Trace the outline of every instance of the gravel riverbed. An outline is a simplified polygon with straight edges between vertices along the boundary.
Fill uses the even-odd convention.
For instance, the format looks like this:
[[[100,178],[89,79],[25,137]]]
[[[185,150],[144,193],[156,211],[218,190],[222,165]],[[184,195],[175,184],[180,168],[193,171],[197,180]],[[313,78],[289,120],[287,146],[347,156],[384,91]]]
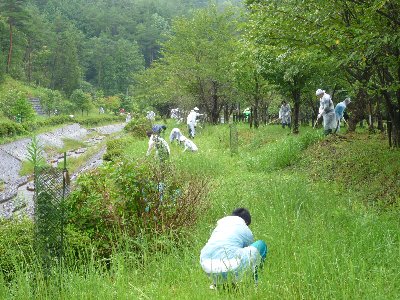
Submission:
[[[20,176],[19,173],[22,165],[22,161],[27,159],[28,152],[27,148],[31,141],[28,137],[8,144],[0,145],[0,182],[1,186],[0,195],[0,217],[4,217],[8,218],[20,211],[24,211],[31,216],[33,212],[33,192],[27,190],[27,186],[31,178],[28,176]],[[38,135],[38,139],[40,144],[45,147],[50,146],[59,148],[63,147],[63,139],[67,138],[81,141],[85,141],[86,137],[89,133],[96,132],[100,138],[90,138],[87,142],[95,141],[100,142],[104,136],[121,131],[126,124],[122,124],[113,124],[90,129],[86,129],[77,124],[68,125],[50,132]],[[102,161],[102,157],[106,150],[103,146],[100,151],[91,156],[85,163],[76,173],[70,176],[73,180],[81,173],[85,171],[101,165]]]

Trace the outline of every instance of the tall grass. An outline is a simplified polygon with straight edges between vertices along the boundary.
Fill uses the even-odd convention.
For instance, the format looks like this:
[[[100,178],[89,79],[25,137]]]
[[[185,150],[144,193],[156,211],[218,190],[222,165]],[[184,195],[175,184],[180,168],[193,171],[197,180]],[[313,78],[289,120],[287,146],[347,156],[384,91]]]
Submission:
[[[341,181],[320,180],[310,177],[309,170],[322,161],[315,162],[303,150],[315,143],[320,147],[324,147],[317,132],[305,132],[297,137],[287,136],[287,132],[277,127],[262,128],[258,131],[251,131],[244,127],[239,127],[239,155],[231,156],[229,149],[229,134],[227,126],[207,127],[194,140],[200,149],[199,153],[182,153],[178,146],[172,148],[171,160],[183,171],[191,170],[212,177],[214,184],[210,196],[211,209],[205,212],[197,226],[179,239],[180,243],[176,244],[176,237],[162,236],[150,242],[144,236],[141,240],[130,241],[121,237],[121,242],[127,243],[126,251],[113,253],[108,269],[93,257],[87,265],[69,264],[61,275],[61,290],[55,277],[46,283],[38,277],[19,268],[13,281],[7,284],[0,276],[0,299],[230,299],[398,299],[400,292],[400,225],[398,221],[398,210],[377,211],[372,207],[364,205],[358,194],[344,193],[345,187]],[[256,239],[263,239],[268,243],[269,251],[265,266],[260,273],[260,280],[257,286],[251,283],[242,284],[234,291],[208,289],[210,282],[199,266],[199,253],[219,218],[229,213],[237,206],[247,206],[253,215],[251,228]],[[143,139],[131,144],[123,155],[144,156],[147,148],[147,141]],[[365,144],[361,140],[356,150],[347,154],[355,157]],[[130,243],[141,245],[139,253],[130,252]],[[152,251],[157,244],[162,244],[164,251]],[[355,171],[352,176],[364,176]],[[287,166],[300,165],[297,169]],[[333,157],[319,158],[329,160]]]

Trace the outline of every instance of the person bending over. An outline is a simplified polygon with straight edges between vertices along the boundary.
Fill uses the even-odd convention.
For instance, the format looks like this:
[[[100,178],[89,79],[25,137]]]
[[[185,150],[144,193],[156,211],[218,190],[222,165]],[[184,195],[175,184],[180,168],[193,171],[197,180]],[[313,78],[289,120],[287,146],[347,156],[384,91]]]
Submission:
[[[178,142],[180,142],[180,137],[181,139],[182,134],[179,128],[173,128],[171,131],[169,138],[171,144],[175,139]]]
[[[152,126],[152,132],[157,135],[160,135],[166,131],[167,127],[164,125],[158,124],[156,124]]]
[[[157,156],[162,160],[164,160],[168,158],[170,154],[170,149],[168,144],[164,139],[150,131],[149,132],[148,130],[147,134],[148,138],[149,136],[148,149],[146,153],[146,156],[149,156],[151,152],[154,147],[156,150],[156,156]]]
[[[184,148],[183,152],[186,152],[184,151],[188,150],[192,152],[196,152],[198,151],[198,147],[196,146],[194,142],[188,139],[184,136],[182,135],[179,140],[182,145],[183,143]]]
[[[215,288],[220,285],[224,286],[227,283],[236,283],[242,280],[246,273],[251,273],[256,283],[258,278],[257,269],[261,266],[265,259],[268,251],[266,243],[261,240],[254,242],[252,232],[248,226],[251,224],[251,216],[249,212],[246,208],[238,208],[233,211],[231,215],[224,217],[217,221],[217,225],[208,241],[201,251],[200,256],[200,263],[203,270],[214,282],[209,288]]]

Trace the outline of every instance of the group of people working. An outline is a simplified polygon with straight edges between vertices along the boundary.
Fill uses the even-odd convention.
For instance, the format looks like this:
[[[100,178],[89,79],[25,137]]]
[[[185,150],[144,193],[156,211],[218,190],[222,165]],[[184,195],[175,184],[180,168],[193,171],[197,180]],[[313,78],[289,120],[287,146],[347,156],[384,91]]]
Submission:
[[[166,131],[166,126],[164,125],[157,124],[152,127],[152,130],[147,132],[149,138],[148,149],[146,155],[150,155],[152,149],[156,149],[156,155],[160,156],[165,158],[170,155],[170,148],[167,142],[161,135]],[[175,142],[180,145],[184,148],[183,152],[188,151],[194,152],[198,151],[198,148],[194,142],[188,138],[184,136],[179,128],[173,128],[170,133],[169,140],[171,144]],[[192,110],[191,110],[187,118],[187,123],[188,127],[189,137],[193,139],[195,135],[195,130],[197,123],[197,117],[202,115],[198,113],[198,108],[196,107]],[[160,152],[165,152],[162,156]]]
[[[344,116],[344,112],[346,108],[351,102],[350,98],[346,98],[343,102],[338,103],[335,108],[332,100],[331,96],[321,89],[316,90],[316,95],[320,100],[319,113],[317,117],[317,122],[322,116],[323,120],[324,134],[326,135],[338,132],[340,128],[340,124],[341,120],[345,121]]]
[[[268,250],[266,243],[261,240],[254,242],[252,233],[249,227],[251,220],[250,212],[244,208],[239,208],[234,210],[230,216],[227,216],[217,221],[217,225],[208,241],[201,251],[200,256],[200,263],[203,270],[211,279],[213,283],[209,288],[214,289],[220,286],[225,287],[229,283],[235,284],[243,279],[246,273],[251,273],[256,283],[258,276],[257,271],[262,265],[266,257]],[[324,134],[336,133],[340,127],[340,122],[343,118],[344,112],[350,101],[350,97],[334,106],[330,96],[319,88],[316,93],[320,100],[319,114],[317,120],[323,117]],[[290,116],[291,112],[290,105],[284,100],[278,114],[283,127],[292,125]]]
[[[320,100],[319,113],[317,117],[316,123],[322,116],[323,120],[324,134],[326,135],[340,131],[340,124],[342,120],[346,122],[344,118],[344,111],[351,101],[350,98],[347,98],[343,101],[334,106],[331,96],[321,89],[316,90],[316,95]],[[283,100],[279,112],[279,118],[281,121],[282,127],[285,128],[285,126],[291,127],[291,111],[290,104]]]

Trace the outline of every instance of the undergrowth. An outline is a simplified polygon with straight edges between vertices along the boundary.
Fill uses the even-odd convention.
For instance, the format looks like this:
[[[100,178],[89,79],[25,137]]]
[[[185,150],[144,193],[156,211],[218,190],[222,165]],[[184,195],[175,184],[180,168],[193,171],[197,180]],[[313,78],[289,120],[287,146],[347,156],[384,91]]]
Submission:
[[[199,179],[208,176],[213,188],[207,193],[209,208],[198,211],[197,222],[183,232],[159,231],[142,232],[133,238],[127,231],[118,232],[109,227],[111,249],[106,264],[91,248],[99,240],[99,235],[80,236],[75,226],[73,259],[59,277],[50,278],[47,282],[40,279],[40,269],[37,273],[27,272],[22,267],[16,268],[12,279],[0,276],[0,299],[22,299],[35,297],[45,299],[65,298],[73,299],[314,299],[398,299],[399,293],[400,230],[398,202],[399,150],[388,150],[380,135],[359,134],[322,138],[320,131],[302,128],[299,136],[287,135],[288,131],[276,126],[262,127],[258,130],[249,130],[246,125],[239,125],[239,155],[232,155],[229,148],[229,126],[206,127],[194,140],[199,149],[198,153],[183,152],[179,145],[172,145],[170,161],[177,173],[193,174]],[[248,207],[252,215],[251,229],[256,239],[263,239],[268,245],[269,251],[264,269],[260,270],[258,285],[241,283],[236,290],[209,290],[210,282],[199,266],[199,253],[215,226],[217,220],[239,206]],[[122,160],[144,158],[147,148],[147,139],[138,139],[121,148],[118,158],[108,164],[108,168],[82,177],[85,189],[78,192],[77,197],[82,197],[75,216],[85,227],[92,223],[100,227],[113,220],[120,224],[130,214],[118,209],[127,199],[128,195],[141,194],[134,183],[140,168],[129,168],[129,163],[118,171],[114,170]],[[114,193],[114,185],[120,192]]]
[[[398,150],[390,150],[386,145],[386,137],[379,134],[373,135],[365,134],[361,135],[354,134],[345,136],[331,136],[305,152],[302,159],[296,167],[297,171],[302,172],[307,172],[314,181],[319,181],[334,182],[341,186],[345,194],[352,198],[360,199],[364,204],[371,205],[381,208],[388,206],[396,206],[400,205],[400,163]]]

